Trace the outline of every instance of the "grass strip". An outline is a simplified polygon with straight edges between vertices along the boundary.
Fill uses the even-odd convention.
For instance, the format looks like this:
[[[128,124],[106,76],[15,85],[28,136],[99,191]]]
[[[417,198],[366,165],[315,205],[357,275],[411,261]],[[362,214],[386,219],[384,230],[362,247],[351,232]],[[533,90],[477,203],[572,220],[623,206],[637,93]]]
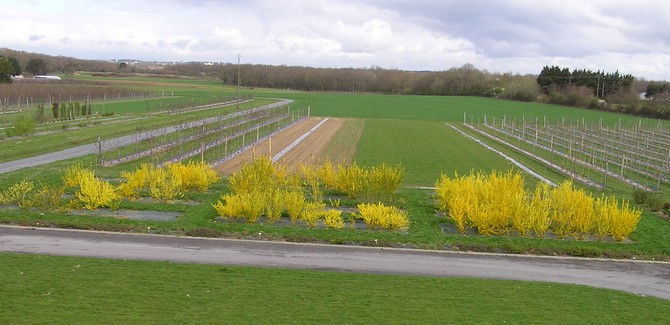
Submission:
[[[359,274],[248,267],[185,264],[12,254],[0,254],[0,322],[6,324],[134,323],[293,323],[353,324],[360,323],[522,323],[542,324],[571,323],[606,324],[617,323],[666,324],[670,301],[609,290],[573,285],[533,282]]]

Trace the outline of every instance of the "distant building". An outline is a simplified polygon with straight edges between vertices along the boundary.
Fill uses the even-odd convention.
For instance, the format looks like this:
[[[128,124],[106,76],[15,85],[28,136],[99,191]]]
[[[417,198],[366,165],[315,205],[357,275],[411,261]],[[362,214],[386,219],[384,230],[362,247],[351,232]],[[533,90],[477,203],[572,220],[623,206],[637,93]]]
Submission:
[[[56,80],[60,80],[62,79],[58,76],[46,75],[36,75],[35,74],[34,79],[39,79]]]

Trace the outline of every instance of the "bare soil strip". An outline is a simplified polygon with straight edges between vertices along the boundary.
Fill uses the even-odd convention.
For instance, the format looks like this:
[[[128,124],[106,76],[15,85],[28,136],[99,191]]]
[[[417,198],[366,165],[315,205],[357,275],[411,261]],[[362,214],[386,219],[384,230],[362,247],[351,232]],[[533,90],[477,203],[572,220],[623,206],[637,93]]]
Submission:
[[[244,163],[252,161],[254,156],[259,156],[263,155],[269,157],[287,147],[294,141],[301,136],[306,133],[322,120],[321,118],[309,118],[277,134],[269,139],[258,144],[251,149],[244,152],[232,159],[214,168],[224,174],[230,174],[240,169]],[[310,158],[314,157],[318,159],[328,145],[343,123],[343,119],[338,119],[330,118],[329,120],[298,145],[282,157],[279,162],[287,165],[292,169],[297,167],[300,162],[305,163],[309,163]],[[272,147],[270,151],[270,141]]]
[[[291,150],[297,146],[308,137],[329,120],[329,118],[325,118],[308,131],[295,140],[288,146],[272,157],[272,161],[274,162],[278,161],[286,154]]]
[[[296,169],[301,163],[306,165],[319,163],[324,160],[322,156],[330,144],[334,137],[342,127],[344,121],[341,119],[337,119],[331,118],[324,124],[301,142],[294,148],[283,156],[278,162],[288,165],[289,169]]]

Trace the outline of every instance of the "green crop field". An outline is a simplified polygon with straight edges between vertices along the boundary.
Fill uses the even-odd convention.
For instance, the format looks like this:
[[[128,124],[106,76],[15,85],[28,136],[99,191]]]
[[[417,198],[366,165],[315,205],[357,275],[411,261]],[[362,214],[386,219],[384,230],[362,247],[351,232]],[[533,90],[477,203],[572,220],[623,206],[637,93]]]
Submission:
[[[372,320],[377,323],[590,323],[665,323],[669,302],[613,291],[567,285],[526,282],[372,275],[146,262],[116,261],[79,258],[0,254],[0,303],[11,308],[0,309],[0,323],[71,323],[74,318],[84,323],[153,323],[176,322],[203,323],[360,323]],[[401,96],[343,93],[315,93],[262,89],[242,89],[241,96],[255,96],[254,103],[244,104],[243,108],[271,103],[270,97],[293,99],[295,107],[311,106],[312,115],[361,119],[359,125],[365,125],[354,158],[361,165],[401,164],[407,171],[396,205],[410,213],[411,223],[408,232],[292,227],[256,224],[215,222],[214,202],[230,189],[225,178],[206,193],[189,193],[184,199],[194,202],[190,205],[155,202],[121,202],[121,209],[176,211],[184,214],[175,221],[145,221],[15,209],[0,209],[0,223],[9,224],[163,234],[251,238],[261,231],[267,240],[278,240],[517,253],[670,260],[670,222],[646,210],[628,242],[544,239],[515,236],[489,236],[445,234],[439,226],[451,220],[436,214],[432,190],[410,189],[411,185],[432,186],[441,174],[510,169],[512,164],[444,125],[462,123],[464,111],[475,124],[485,116],[500,118],[581,121],[614,125],[618,123],[668,127],[667,122],[561,106],[468,97]],[[146,119],[147,102],[170,99],[143,100],[106,103],[104,110],[129,119],[124,123],[102,123],[66,128],[57,123],[49,127],[50,133],[15,139],[0,139],[1,162],[90,142],[102,135],[107,137],[127,134],[138,128],[153,128],[221,114],[212,110]],[[107,80],[142,91],[165,92],[180,98],[235,96],[235,88],[219,86],[215,81],[141,77],[103,78],[81,75],[81,79]],[[63,170],[79,160],[87,167],[95,164],[96,156],[92,155],[6,173],[0,181],[0,191],[21,180],[58,184]],[[539,163],[490,141],[484,141],[557,183],[566,178]],[[145,159],[114,167],[95,167],[98,176],[117,180],[120,171],[134,168]],[[630,200],[631,187],[614,182],[604,193]],[[529,188],[538,182],[526,175]]]
[[[569,323],[608,324],[615,323],[666,324],[670,302],[616,291],[552,283],[358,274],[228,266],[181,264],[158,262],[118,261],[82,258],[0,254],[0,305],[0,324],[134,323],[250,323],[257,324],[310,323],[333,324],[382,323],[520,323],[543,324]]]
[[[512,164],[445,125],[445,121],[458,125],[465,110],[472,116],[479,115],[517,117],[559,119],[564,117],[609,123],[640,123],[637,118],[589,110],[550,105],[504,101],[494,99],[467,97],[401,96],[348,93],[342,94],[296,92],[261,89],[243,89],[242,94],[257,97],[252,103],[245,103],[244,108],[272,102],[260,96],[295,99],[295,107],[311,106],[313,115],[331,116],[362,119],[365,126],[355,154],[355,160],[361,165],[374,165],[382,162],[401,165],[407,170],[403,186],[432,186],[442,173],[451,176],[456,172],[462,175],[474,171],[509,170]],[[388,245],[409,244],[419,247],[457,246],[464,249],[497,250],[516,252],[538,251],[585,256],[609,256],[659,258],[670,255],[670,242],[659,234],[670,229],[670,224],[651,213],[645,213],[636,231],[630,236],[636,243],[630,244],[553,240],[511,237],[464,237],[442,234],[439,222],[448,222],[447,218],[436,218],[430,191],[407,188],[399,193],[403,207],[409,211],[413,220],[409,234],[383,233],[373,235]],[[215,229],[219,235],[256,233],[261,230],[278,239],[366,243],[372,239],[369,233],[346,230],[283,228],[264,230],[263,225],[223,225],[211,222],[215,214],[210,204],[228,189],[224,179],[218,186],[219,192],[201,196],[201,204],[186,209],[186,214],[175,222],[161,223],[103,218],[5,211],[0,214],[1,222],[34,225],[38,223],[86,229],[144,229],[148,226],[160,233],[191,233],[201,228]],[[125,113],[137,118],[121,124],[104,124],[56,133],[2,141],[4,155],[0,157],[2,161],[92,141],[100,134],[107,136],[125,133],[141,126],[147,128],[220,114],[217,110],[211,110],[181,114],[177,121],[173,116],[157,116],[145,121],[143,105],[146,100],[140,100]],[[224,97],[234,95],[234,89],[213,83],[171,80],[167,89],[163,80],[140,77],[128,85],[150,91],[167,91],[181,97]],[[58,183],[61,171],[76,161],[82,161],[87,165],[95,164],[95,155],[22,170],[6,174],[0,184],[4,188],[23,179],[49,184]],[[488,143],[558,184],[565,177],[529,158],[494,143]],[[134,168],[145,159],[113,167],[96,167],[96,173],[103,177],[117,179],[120,171]],[[606,190],[605,194],[615,194],[620,198],[630,199],[630,187],[612,181],[613,187]],[[148,206],[129,202],[122,206],[143,209],[166,209],[159,204]],[[532,189],[538,181],[526,174],[526,184]],[[654,120],[643,120],[648,124],[659,124]],[[115,84],[130,79],[116,78]],[[129,105],[126,101],[114,105]]]
[[[358,94],[284,93],[281,97],[293,99],[297,102],[311,105],[313,116],[380,119],[420,120],[462,122],[465,111],[469,122],[473,117],[475,123],[479,117],[483,122],[484,115],[490,118],[495,116],[501,118],[506,115],[510,119],[533,119],[538,118],[541,122],[545,116],[548,121],[555,121],[575,119],[584,120],[588,123],[595,123],[601,120],[604,124],[615,125],[621,120],[624,124],[638,124],[641,118],[592,110],[547,104],[520,102],[477,97],[443,96],[410,96],[367,94]],[[643,124],[655,128],[658,124],[659,120],[642,118]],[[268,93],[268,97],[281,95]],[[667,128],[668,122],[662,122]]]
[[[408,121],[400,120],[372,119],[367,121],[356,153],[355,160],[364,165],[375,165],[384,162],[392,164],[401,164],[406,170],[405,184],[431,186],[440,176],[442,171],[452,177],[455,171],[462,175],[468,173],[472,170],[477,171],[506,170],[510,168],[510,164],[498,155],[481,147],[471,140],[463,137],[455,131],[445,126],[445,122],[422,121],[412,120]]]

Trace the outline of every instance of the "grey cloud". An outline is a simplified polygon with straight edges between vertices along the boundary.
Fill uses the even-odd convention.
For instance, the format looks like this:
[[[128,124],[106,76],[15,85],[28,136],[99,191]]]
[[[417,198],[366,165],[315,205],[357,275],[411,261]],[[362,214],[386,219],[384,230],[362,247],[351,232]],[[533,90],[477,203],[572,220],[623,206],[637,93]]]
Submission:
[[[174,45],[181,49],[186,49],[189,47],[190,41],[186,39],[179,39],[173,43]]]
[[[44,38],[46,36],[42,35],[38,35],[32,34],[34,35],[30,35],[28,39],[29,41],[34,42],[38,41]]]
[[[561,56],[574,57],[596,54],[604,50],[624,53],[644,50],[644,42],[649,44],[660,43],[668,44],[670,27],[665,14],[654,13],[654,8],[640,3],[613,3],[592,7],[590,12],[580,12],[569,3],[549,2],[477,1],[420,1],[416,2],[371,0],[371,2],[412,22],[437,32],[462,37],[473,43],[482,55],[493,57]],[[607,26],[600,21],[587,19],[591,15],[601,15],[609,19],[621,20],[622,24]],[[580,26],[586,28],[603,28],[608,32],[599,36],[580,32]],[[618,32],[623,36],[622,42],[612,44],[610,37]]]

